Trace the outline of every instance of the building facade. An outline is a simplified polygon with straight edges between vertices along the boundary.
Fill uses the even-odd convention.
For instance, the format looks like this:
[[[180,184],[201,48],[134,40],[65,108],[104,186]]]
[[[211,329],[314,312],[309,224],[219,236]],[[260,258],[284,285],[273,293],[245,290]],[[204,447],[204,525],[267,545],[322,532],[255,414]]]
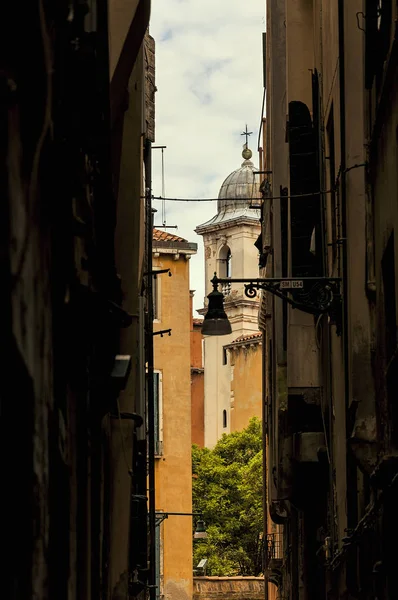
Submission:
[[[245,428],[252,417],[256,417],[261,420],[262,416],[262,332],[255,332],[255,333],[239,336],[232,342],[224,346],[226,351],[231,370],[230,399],[230,431],[239,431]]]
[[[153,229],[153,272],[169,270],[156,276],[154,283],[154,365],[155,391],[155,453],[156,511],[158,515],[157,536],[157,597],[169,600],[191,600],[193,591],[192,540],[192,516],[171,515],[160,523],[161,513],[192,513],[191,419],[191,364],[190,353],[192,316],[189,283],[189,259],[196,253],[197,245],[164,231]]]
[[[1,56],[1,77],[7,100],[3,105],[4,153],[1,212],[0,270],[2,275],[1,326],[2,375],[0,384],[2,441],[4,476],[8,489],[2,521],[4,553],[2,592],[6,598],[121,599],[144,597],[151,582],[148,567],[152,543],[147,528],[145,354],[148,339],[147,264],[145,225],[145,187],[150,185],[149,149],[154,136],[154,42],[147,33],[150,13],[150,0],[102,1],[8,5],[4,13],[2,38],[7,49]]]
[[[267,496],[269,517],[279,528],[284,542],[270,533],[271,551],[265,573],[278,589],[278,597],[291,600],[334,599],[394,599],[398,593],[397,573],[390,547],[397,534],[397,486],[396,399],[397,247],[396,240],[398,188],[397,176],[398,74],[397,3],[355,0],[348,2],[267,0],[266,65],[267,127],[263,141],[269,174],[265,179],[262,234],[263,276],[294,280],[299,288],[278,295],[266,293],[259,315],[265,330],[265,404],[267,408],[268,460]]]
[[[258,202],[259,194],[258,176],[251,158],[251,152],[246,146],[242,154],[244,160],[240,168],[231,173],[222,184],[219,195],[217,213],[211,220],[197,227],[196,232],[203,237],[205,256],[205,277],[207,294],[212,290],[211,280],[215,272],[220,277],[244,278],[255,277],[258,270],[258,251],[254,245],[259,235],[260,230]],[[228,283],[223,286],[225,311],[231,323],[232,332],[228,337],[204,336],[204,446],[212,448],[223,434],[233,431],[231,424],[231,410],[236,410],[231,389],[232,370],[228,348],[229,344],[239,337],[258,332],[258,298],[249,299],[244,294],[243,284]],[[235,430],[246,427],[249,419],[239,422],[235,419],[234,426]],[[262,408],[258,408],[251,416],[258,413]]]
[[[192,443],[202,447],[204,446],[204,383],[203,342],[202,329],[203,319],[193,318],[193,307],[192,303],[194,292],[191,290],[191,313],[192,317],[191,324],[191,419]]]

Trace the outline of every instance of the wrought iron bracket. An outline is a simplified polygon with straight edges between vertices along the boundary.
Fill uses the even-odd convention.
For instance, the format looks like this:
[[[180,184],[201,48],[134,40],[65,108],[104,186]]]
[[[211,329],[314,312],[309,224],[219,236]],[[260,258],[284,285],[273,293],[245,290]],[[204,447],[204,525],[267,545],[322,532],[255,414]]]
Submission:
[[[256,298],[258,290],[264,290],[280,298],[295,308],[304,312],[316,315],[327,313],[337,322],[341,306],[341,292],[340,288],[341,278],[313,277],[245,279],[223,278],[219,278],[215,275],[212,282],[216,289],[217,284],[236,283],[243,283],[245,288],[245,295],[250,298]]]
[[[178,512],[167,512],[155,511],[155,525],[158,526],[166,519],[170,516],[190,516],[194,517],[195,516],[201,518],[203,516],[201,512],[186,513]]]
[[[143,275],[144,277],[150,275],[151,275],[156,279],[158,275],[167,273],[170,278],[172,275],[170,267],[165,269],[153,270],[149,272],[145,272]]]
[[[169,336],[171,336],[171,333],[172,329],[170,328],[171,329],[166,329],[153,332],[153,336],[160,335],[162,337],[167,334]]]
[[[156,526],[160,526],[160,525],[164,520],[168,518],[168,513],[156,513],[155,516],[155,524]]]

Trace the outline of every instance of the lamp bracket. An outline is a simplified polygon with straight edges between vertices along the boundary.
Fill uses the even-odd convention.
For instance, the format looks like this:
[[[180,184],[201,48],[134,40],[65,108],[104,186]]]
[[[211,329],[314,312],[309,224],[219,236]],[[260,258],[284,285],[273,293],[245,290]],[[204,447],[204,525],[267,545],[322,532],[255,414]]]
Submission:
[[[155,518],[155,525],[158,526],[166,519],[169,517],[168,513],[156,513]]]
[[[250,298],[256,298],[258,290],[264,290],[280,298],[295,308],[304,312],[316,315],[327,313],[337,321],[341,306],[340,278],[316,277],[276,278],[246,279],[220,278],[216,276],[212,279],[213,286],[217,287],[218,284],[233,283],[243,283],[245,288],[245,295]]]
[[[196,516],[202,518],[202,513],[200,512],[187,513],[177,512],[165,512],[155,511],[155,525],[158,526],[166,519],[170,516]]]
[[[144,275],[145,276],[151,275],[156,279],[158,275],[167,273],[169,276],[170,278],[172,275],[170,267],[165,269],[163,269],[153,270],[149,272],[145,272]]]
[[[162,337],[166,334],[168,334],[168,336],[171,336],[171,333],[172,329],[164,329],[166,330],[161,330],[153,332],[153,336],[160,335]]]

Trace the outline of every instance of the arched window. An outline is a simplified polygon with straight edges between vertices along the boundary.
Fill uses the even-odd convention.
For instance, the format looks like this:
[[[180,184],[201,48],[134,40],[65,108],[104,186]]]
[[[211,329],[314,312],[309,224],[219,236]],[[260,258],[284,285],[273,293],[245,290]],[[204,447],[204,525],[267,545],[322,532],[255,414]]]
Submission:
[[[229,248],[228,247],[228,252],[226,258],[226,277],[231,277],[231,252]]]
[[[232,276],[232,270],[231,251],[228,245],[224,245],[220,250],[218,259],[219,265],[218,272],[219,270],[219,277],[223,278]]]
[[[227,428],[227,411],[225,410],[223,410],[223,428]]]

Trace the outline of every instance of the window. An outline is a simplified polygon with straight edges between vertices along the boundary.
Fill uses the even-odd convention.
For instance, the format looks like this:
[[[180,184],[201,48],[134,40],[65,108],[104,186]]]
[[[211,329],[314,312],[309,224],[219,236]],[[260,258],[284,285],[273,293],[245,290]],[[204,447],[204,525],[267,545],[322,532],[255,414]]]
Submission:
[[[227,412],[224,408],[223,413],[223,427],[224,429],[227,428]]]
[[[321,214],[319,193],[320,185],[319,181],[318,150],[318,133],[316,122],[312,123],[311,114],[307,105],[299,101],[290,101],[289,109],[288,140],[289,144],[290,200],[287,218],[288,222],[288,244],[291,266],[291,277],[312,277],[319,276],[323,270],[323,263],[321,239],[319,239]],[[311,238],[315,229],[317,240],[316,254],[311,253]],[[317,96],[317,78],[315,78],[313,87],[314,101]],[[314,102],[314,116],[318,114],[317,103]],[[299,199],[291,197],[296,195],[300,195]]]
[[[153,311],[153,320],[160,321],[160,280],[157,275],[153,275],[152,281]]]
[[[160,456],[163,454],[163,433],[162,402],[162,375],[160,371],[154,371],[154,401],[155,443],[155,455]]]
[[[229,248],[228,251],[226,259],[226,277],[231,277],[231,252]]]
[[[228,245],[224,244],[226,245],[222,246],[219,252],[218,262],[219,262],[218,270],[218,274],[220,278],[230,278],[232,273],[232,258],[231,251]],[[227,282],[227,283],[222,284],[222,290],[221,290],[225,297],[229,296],[231,293],[231,283]]]
[[[392,0],[366,0],[365,7],[365,13],[366,17],[365,24],[365,88],[371,89],[376,77],[376,85],[378,91],[381,86],[383,65],[389,50],[393,19]]]
[[[219,273],[219,277],[223,278],[232,276],[232,255],[229,246],[225,244],[226,245],[222,246],[219,252],[219,270],[218,268]]]
[[[227,350],[225,347],[222,349],[223,357],[222,364],[225,365],[227,365],[228,361]]]

